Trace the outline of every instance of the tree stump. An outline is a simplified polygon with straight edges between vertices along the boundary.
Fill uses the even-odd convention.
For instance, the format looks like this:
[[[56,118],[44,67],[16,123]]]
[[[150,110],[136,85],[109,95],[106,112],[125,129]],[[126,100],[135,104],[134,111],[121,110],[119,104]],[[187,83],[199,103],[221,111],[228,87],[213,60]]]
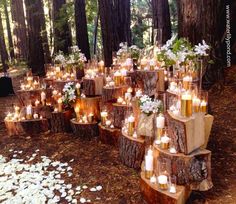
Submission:
[[[71,111],[67,110],[69,111],[57,112],[52,112],[51,119],[51,131],[54,133],[58,133],[69,132],[71,131],[70,120],[72,118],[72,114]]]
[[[121,130],[116,128],[108,128],[101,125],[101,123],[99,123],[99,134],[100,140],[102,143],[111,145],[117,147],[119,146],[119,143],[118,143],[120,135],[121,135]]]
[[[102,95],[102,90],[104,85],[104,81],[103,77],[97,77],[93,79],[85,78],[83,78],[83,86],[84,94],[87,96],[91,96]]]
[[[34,119],[30,120],[21,120],[20,123],[22,127],[24,133],[28,135],[34,135],[47,132],[49,130],[48,125],[48,123],[47,119]]]
[[[107,102],[111,101],[115,99],[117,99],[122,96],[123,96],[125,92],[126,92],[128,87],[126,86],[121,86],[117,87],[103,87],[102,98],[103,102]]]
[[[141,87],[143,91],[143,93],[149,96],[153,96],[157,92],[158,82],[158,73],[159,72],[155,71],[137,70],[136,73],[136,79],[135,79],[138,86],[139,87]]]
[[[192,191],[193,190],[206,191],[210,189],[213,186],[211,178],[211,151],[203,149],[200,149],[193,152],[189,155],[186,155],[182,153],[172,154],[168,150],[164,150],[159,147],[160,146],[155,145],[155,149],[158,151],[158,155],[159,159],[168,159],[170,162],[171,170],[171,174],[175,175],[177,179],[177,184],[180,185],[189,185]]]
[[[79,122],[75,119],[71,119],[71,124],[72,130],[74,135],[79,137],[82,138],[87,139],[91,139],[91,138],[99,136],[99,133],[98,126],[97,122],[87,123],[81,123]]]
[[[21,135],[25,133],[24,132],[20,122],[18,121],[14,121],[4,120],[8,135],[11,136]]]
[[[127,113],[128,112],[132,110],[132,106],[124,105],[116,103],[113,103],[113,107],[114,121],[114,126],[118,128],[122,128],[122,121],[124,120]]]
[[[154,184],[150,182],[151,181],[145,178],[145,173],[143,172],[141,172],[141,176],[140,185],[141,191],[146,201],[151,204],[185,204],[187,200],[191,193],[191,189],[190,191],[187,187],[181,186],[177,186],[176,189],[176,193],[174,194],[168,192],[170,191],[166,190],[163,190],[165,191],[159,189],[157,184]]]
[[[205,115],[202,113],[198,113],[189,118],[184,118],[176,116],[170,112],[168,111],[166,114],[166,119],[168,127],[168,132],[169,136],[171,139],[171,141],[175,147],[176,150],[185,154],[188,154],[199,148],[204,145],[205,141]]]
[[[209,139],[211,131],[214,118],[213,116],[208,114],[209,115],[205,115],[204,119],[205,123],[205,142],[203,146],[202,147],[203,149],[207,148],[207,146]]]
[[[76,106],[80,105],[81,114],[85,115],[89,115],[91,113],[95,114],[94,115],[94,117],[96,121],[100,120],[100,110],[101,96],[95,96],[97,97],[92,97],[78,98],[76,101]]]
[[[134,138],[129,136],[122,132],[122,133],[119,140],[119,152],[122,163],[127,166],[136,169],[140,169],[144,157],[145,151],[145,143],[143,138]]]

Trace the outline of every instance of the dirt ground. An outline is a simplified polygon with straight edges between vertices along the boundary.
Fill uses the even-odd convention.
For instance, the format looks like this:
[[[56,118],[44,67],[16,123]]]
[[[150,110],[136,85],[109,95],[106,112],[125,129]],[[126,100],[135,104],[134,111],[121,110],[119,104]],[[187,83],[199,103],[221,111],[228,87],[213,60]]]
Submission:
[[[86,191],[81,194],[83,195],[78,195],[78,199],[82,196],[92,199],[92,203],[121,203],[119,204],[131,203],[140,204],[145,203],[140,192],[139,185],[139,172],[122,165],[119,159],[119,154],[116,148],[102,144],[96,139],[89,141],[83,141],[70,134],[51,134],[32,136],[32,135],[12,137],[7,136],[4,124],[0,122],[0,154],[12,159],[12,152],[9,152],[10,149],[19,150],[23,150],[22,158],[26,157],[32,154],[36,149],[40,150],[38,157],[44,155],[56,160],[68,163],[71,159],[75,159],[71,164],[73,171],[73,177],[64,178],[74,185],[83,184],[87,184],[88,186],[99,185],[103,185],[103,190],[95,193]],[[212,176],[214,187],[207,192],[193,192],[188,203],[203,203],[218,204],[222,203],[227,204],[236,203],[236,132],[236,68],[227,70],[227,73],[224,86],[216,85],[210,91],[209,96],[212,114],[215,118],[209,144],[208,149],[212,151]],[[10,97],[0,98],[0,120],[2,120],[7,110],[13,103],[17,102],[15,95]]]

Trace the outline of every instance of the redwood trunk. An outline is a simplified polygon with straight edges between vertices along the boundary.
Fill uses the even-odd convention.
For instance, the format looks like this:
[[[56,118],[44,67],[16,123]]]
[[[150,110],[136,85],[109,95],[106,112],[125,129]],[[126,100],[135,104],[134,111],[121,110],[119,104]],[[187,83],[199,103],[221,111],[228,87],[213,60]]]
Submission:
[[[158,29],[158,35],[157,35],[155,40],[157,40],[160,44],[164,44],[171,36],[171,27],[170,16],[169,5],[168,0],[152,0],[152,7],[153,19],[153,23],[154,29]]]
[[[7,2],[8,1],[4,0],[4,9],[6,20],[6,24],[8,37],[9,49],[10,57],[13,58],[14,58],[14,53],[13,42],[12,37],[10,24],[8,12],[7,7]]]
[[[2,21],[1,12],[0,15],[0,51],[1,59],[3,66],[3,71],[6,72],[7,72],[7,69],[8,67],[6,63],[8,60],[8,55],[7,53],[5,41],[3,28]]]
[[[14,42],[13,40],[14,46],[14,53],[16,58],[20,58],[27,59],[28,55],[28,51],[27,47],[28,42],[27,41],[27,35],[26,28],[24,11],[23,4],[23,0],[12,0],[11,3],[11,11],[13,24],[13,28]]]
[[[88,36],[87,25],[86,13],[85,6],[85,0],[75,0],[75,19],[76,33],[76,37],[77,43],[82,52],[83,53],[84,53],[87,59],[90,59],[90,52]]]
[[[28,30],[29,42],[29,65],[32,69],[33,74],[38,75],[43,75],[45,74],[44,65],[44,59],[43,40],[41,34],[42,30],[41,21],[41,16],[39,11],[43,9],[39,7],[42,6],[41,1],[42,0],[34,0],[36,1],[29,0],[25,0],[26,7],[27,13]]]
[[[65,53],[67,53],[69,52],[68,48],[72,45],[71,33],[69,27],[68,20],[64,18],[64,12],[66,12],[65,8],[66,2],[65,0],[53,0],[53,19],[54,37],[54,50],[55,52],[62,51]]]

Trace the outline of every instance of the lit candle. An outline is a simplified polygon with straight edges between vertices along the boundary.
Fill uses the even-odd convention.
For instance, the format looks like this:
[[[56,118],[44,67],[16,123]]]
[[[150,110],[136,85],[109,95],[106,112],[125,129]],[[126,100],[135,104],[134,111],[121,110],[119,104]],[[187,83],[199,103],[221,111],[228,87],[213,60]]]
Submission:
[[[128,135],[131,136],[133,135],[135,127],[135,120],[134,115],[133,117],[132,115],[128,117]]]
[[[75,110],[77,122],[80,118],[80,106],[78,105],[79,106],[75,106],[74,110]]]
[[[190,93],[186,92],[182,94],[181,99],[181,115],[184,117],[188,117],[192,116],[192,97]]]
[[[101,124],[104,126],[106,123],[107,118],[108,114],[107,111],[103,111],[102,113],[101,111]]]
[[[62,112],[62,98],[59,98],[57,102],[58,102],[58,111],[61,112]]]
[[[31,77],[30,75],[28,78],[27,76],[27,82],[30,87],[32,87],[33,79],[32,75]]]
[[[171,184],[169,191],[170,193],[175,194],[176,193],[176,189],[175,185],[173,185]]]
[[[200,106],[200,108],[201,112],[206,113],[207,111],[207,102],[204,100],[202,100]]]
[[[201,103],[200,99],[195,96],[194,98],[193,96],[193,103],[192,101],[193,105],[193,110],[196,114],[197,113],[200,111],[200,103]]]
[[[169,90],[173,92],[175,92],[175,91],[177,87],[177,83],[172,81],[173,82],[170,82]]]
[[[20,112],[20,107],[16,106],[14,108],[16,114],[19,114]]]
[[[46,96],[45,92],[41,92],[41,102],[44,107],[46,103]]]
[[[102,59],[98,64],[99,68],[99,72],[102,73],[104,73],[104,61]]]
[[[125,95],[125,99],[127,106],[129,104],[132,98],[132,96],[130,92],[126,92]]]
[[[88,116],[88,122],[91,123],[93,122],[94,118],[94,114],[92,113],[91,112]]]
[[[106,120],[106,125],[108,128],[111,124],[111,121],[110,120]]]
[[[133,90],[130,86],[127,90],[127,93],[132,93],[133,91]]]
[[[156,122],[157,132],[157,136],[156,140],[159,140],[160,142],[160,138],[161,138],[163,134],[163,130],[165,126],[165,119],[163,115],[161,113],[160,115],[156,117]]]
[[[161,145],[162,149],[168,149],[169,147],[170,138],[168,137],[166,133],[165,133],[163,137],[161,137]]]
[[[153,175],[150,179],[150,183],[155,184],[157,180],[156,178],[157,177]]]
[[[54,112],[58,112],[58,108],[54,108]]]
[[[168,188],[168,184],[167,186],[168,180],[166,175],[161,175],[159,176],[158,177],[158,182],[160,189],[165,190]]]
[[[122,96],[121,98],[120,96],[117,100],[118,105],[119,104],[122,104],[123,100]]]
[[[32,106],[30,105],[29,104],[26,108],[26,117],[28,120],[32,119]]]
[[[170,153],[172,154],[176,154],[177,152],[175,148],[176,147],[171,147],[169,150]]]
[[[121,84],[124,84],[126,75],[127,75],[127,70],[126,69],[122,69],[120,70],[121,76]]]
[[[5,120],[12,120],[12,113],[9,112],[6,117]]]
[[[114,80],[115,86],[120,86],[121,84],[121,73],[118,71],[117,70],[114,74]]]
[[[80,95],[80,89],[81,85],[78,83],[77,82],[75,86],[77,94],[79,97]]]
[[[133,136],[134,138],[138,138],[137,132],[135,131],[134,130]]]
[[[84,123],[88,123],[87,116],[85,114],[82,118],[82,120]]]
[[[36,108],[40,103],[39,100],[36,100],[35,103]]]
[[[153,151],[150,149],[148,149],[147,154],[145,157],[145,177],[148,179],[150,179],[153,174]]]
[[[21,86],[21,90],[25,90],[25,85],[23,84],[21,84],[20,88]]]
[[[115,87],[115,83],[116,82],[113,81],[109,82],[109,86],[113,87],[114,85]]]
[[[187,90],[190,88],[190,85],[192,81],[192,77],[190,76],[185,76],[183,79],[183,87],[186,91]]]
[[[39,117],[39,116],[36,112],[33,116],[34,119],[38,119]]]

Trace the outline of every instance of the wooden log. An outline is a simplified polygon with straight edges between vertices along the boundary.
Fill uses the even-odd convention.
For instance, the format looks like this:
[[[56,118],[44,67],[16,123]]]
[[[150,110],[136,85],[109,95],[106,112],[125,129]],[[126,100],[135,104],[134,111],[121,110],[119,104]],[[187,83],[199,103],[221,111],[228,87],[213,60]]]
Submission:
[[[99,123],[99,136],[100,140],[102,143],[111,145],[117,147],[119,146],[119,138],[121,134],[121,130],[117,128],[109,128],[101,125],[101,123]]]
[[[94,96],[96,97],[92,97],[78,98],[76,101],[76,106],[80,106],[81,114],[84,115],[90,115],[88,114],[93,113],[96,121],[100,120],[100,108],[101,100],[101,96]]]
[[[186,187],[182,186],[177,186],[176,188],[176,192],[175,194],[171,193],[170,194],[168,190],[161,190],[159,189],[157,184],[154,184],[149,181],[151,180],[146,179],[145,176],[144,172],[141,172],[140,187],[140,188],[145,200],[149,203],[152,204],[185,204],[187,200],[191,193],[191,190]]]
[[[25,134],[29,135],[33,135],[47,132],[49,130],[48,126],[48,122],[47,119],[33,119],[31,120],[21,120],[20,123]]]
[[[119,97],[123,96],[125,92],[126,92],[128,87],[126,86],[120,86],[118,87],[103,87],[102,97],[102,101],[104,102],[108,102],[114,100],[114,99],[118,99]]]
[[[51,130],[53,133],[57,133],[70,132],[71,130],[70,121],[72,117],[72,113],[69,109],[68,111],[58,112],[52,112],[51,119]]]
[[[158,73],[157,71],[151,71],[137,70],[136,73],[136,82],[138,86],[138,87],[142,88],[144,94],[151,96],[155,95],[156,91],[157,91]]]
[[[204,117],[206,116],[202,113],[198,113],[191,117],[187,118],[180,117],[173,114],[169,111],[166,114],[166,119],[168,127],[168,133],[171,139],[171,141],[175,147],[178,152],[182,152],[183,153],[188,154],[201,147],[205,142],[205,122]]]
[[[21,135],[25,133],[24,132],[20,122],[18,121],[14,121],[4,120],[8,135],[11,136]]]
[[[126,120],[125,119],[125,117],[127,113],[132,111],[132,106],[124,105],[116,103],[113,103],[113,107],[114,119],[114,126],[118,128],[122,128],[122,121]]]
[[[211,176],[211,151],[203,149],[199,149],[193,152],[189,155],[186,155],[182,153],[172,154],[168,150],[164,150],[159,147],[160,146],[154,145],[154,146],[158,153],[157,154],[159,159],[168,159],[170,162],[171,169],[170,170],[172,175],[175,175],[177,179],[177,184],[180,185],[189,185],[192,191],[193,190],[206,191],[213,187]]]
[[[119,140],[119,152],[121,160],[122,163],[127,166],[136,169],[140,169],[144,157],[145,151],[145,145],[144,138],[140,137],[141,138],[135,138],[131,137],[126,134],[122,132],[122,133]]]
[[[213,116],[208,114],[207,116],[206,114],[204,118],[205,122],[205,141],[203,146],[202,147],[203,149],[207,148],[207,146],[209,139],[212,126],[214,118]]]
[[[85,95],[87,96],[91,96],[102,95],[102,91],[104,84],[103,77],[97,77],[93,79],[85,78],[83,78],[83,90]]]
[[[79,122],[75,119],[71,119],[71,124],[72,130],[74,135],[85,139],[91,139],[91,138],[99,136],[99,133],[98,126],[97,122],[87,123],[81,123]]]

